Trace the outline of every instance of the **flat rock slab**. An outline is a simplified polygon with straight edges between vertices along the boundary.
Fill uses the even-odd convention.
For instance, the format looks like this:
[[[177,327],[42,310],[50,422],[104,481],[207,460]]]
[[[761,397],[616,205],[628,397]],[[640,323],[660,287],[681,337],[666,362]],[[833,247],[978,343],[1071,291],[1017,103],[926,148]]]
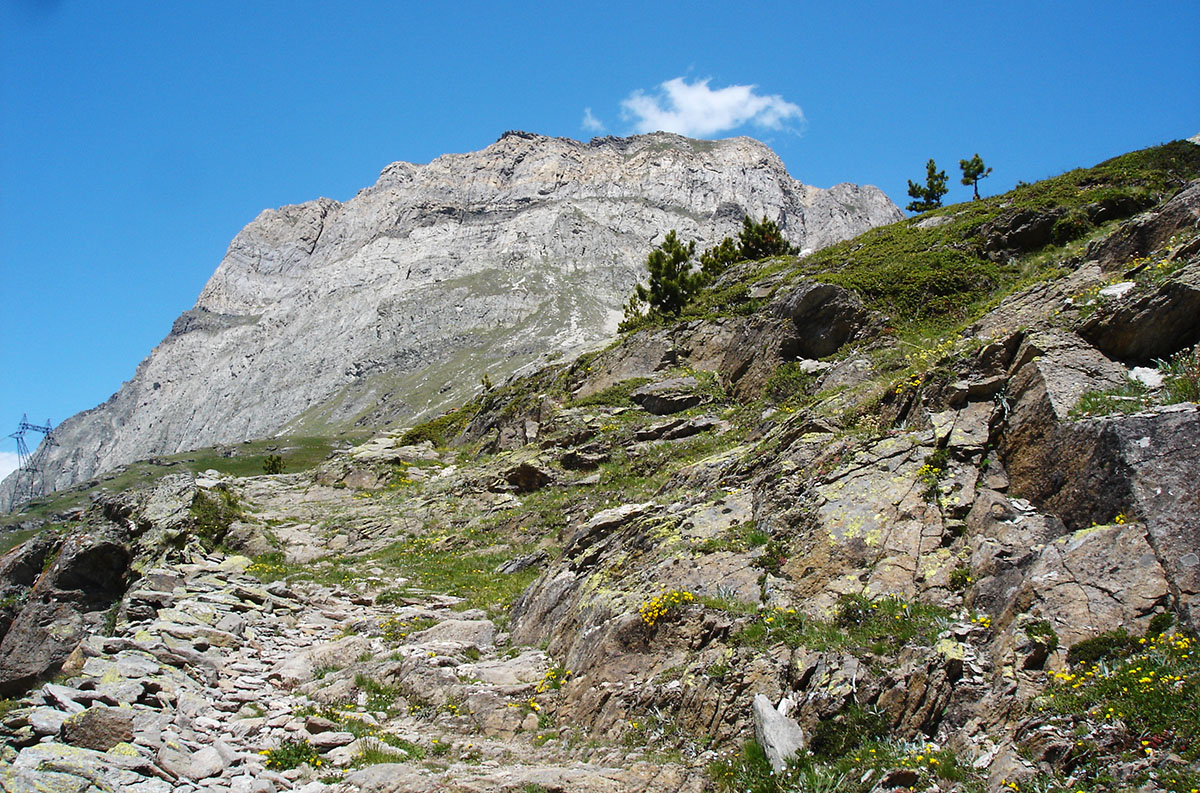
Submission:
[[[480,649],[489,648],[495,644],[495,625],[489,620],[446,620],[428,629],[412,635],[410,641],[417,644],[425,644],[443,642],[459,643]]]
[[[131,709],[93,706],[79,713],[69,716],[64,720],[60,729],[61,738],[65,743],[99,751],[107,751],[119,743],[132,740],[134,736],[134,719]]]
[[[657,415],[667,415],[677,413],[697,406],[706,401],[705,396],[696,391],[699,384],[695,377],[680,377],[667,379],[640,387],[631,393],[630,397],[633,402],[648,412]]]

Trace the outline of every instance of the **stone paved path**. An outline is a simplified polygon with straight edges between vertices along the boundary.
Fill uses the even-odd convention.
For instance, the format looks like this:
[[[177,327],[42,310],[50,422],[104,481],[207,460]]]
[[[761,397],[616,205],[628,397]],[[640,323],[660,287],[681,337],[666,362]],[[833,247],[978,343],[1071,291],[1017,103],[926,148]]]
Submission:
[[[640,753],[595,742],[553,723],[557,682],[563,675],[539,649],[497,647],[496,628],[481,612],[454,611],[455,598],[435,595],[401,604],[377,605],[371,595],[310,583],[262,585],[250,572],[245,557],[194,557],[190,565],[148,571],[127,595],[113,637],[92,636],[69,660],[61,683],[43,685],[8,711],[0,791],[167,793],[204,791],[237,793],[394,791],[567,789],[585,791],[700,790],[703,780],[679,767],[654,763]],[[302,747],[309,761],[293,769],[273,762],[288,745]]]

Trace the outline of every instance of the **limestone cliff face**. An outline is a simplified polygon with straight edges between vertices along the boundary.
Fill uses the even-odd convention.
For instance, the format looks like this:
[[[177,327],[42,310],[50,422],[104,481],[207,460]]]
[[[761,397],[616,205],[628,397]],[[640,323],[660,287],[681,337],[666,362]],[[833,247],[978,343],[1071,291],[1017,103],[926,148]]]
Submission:
[[[59,446],[46,451],[47,488],[60,488],[127,461],[278,433],[399,422],[462,400],[488,371],[493,381],[542,356],[568,352],[612,333],[649,249],[671,228],[705,245],[737,231],[743,214],[776,218],[792,243],[814,250],[902,216],[878,188],[841,184],[824,191],[793,180],[769,147],[747,138],[700,142],[665,133],[585,142],[508,132],[479,153],[444,155],[425,165],[397,162],[385,168],[376,184],[344,203],[325,199],[263,212],[238,235],[197,300],[110,401],[65,421],[57,430]]]

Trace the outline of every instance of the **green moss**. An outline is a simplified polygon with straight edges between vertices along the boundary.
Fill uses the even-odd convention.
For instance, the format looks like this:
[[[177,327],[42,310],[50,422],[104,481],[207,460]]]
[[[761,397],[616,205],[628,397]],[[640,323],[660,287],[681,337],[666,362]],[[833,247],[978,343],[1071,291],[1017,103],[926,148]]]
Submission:
[[[222,487],[207,491],[198,490],[193,499],[190,510],[196,533],[209,548],[214,547],[223,541],[231,525],[243,515],[241,504],[232,492]]]
[[[398,440],[401,445],[413,445],[428,441],[436,447],[445,447],[464,430],[475,414],[478,406],[474,404],[451,410],[435,418],[417,425],[405,431]]]
[[[651,378],[636,377],[621,381],[598,392],[572,401],[571,405],[576,407],[597,406],[603,406],[618,407],[631,405],[631,395],[634,390],[650,382]]]

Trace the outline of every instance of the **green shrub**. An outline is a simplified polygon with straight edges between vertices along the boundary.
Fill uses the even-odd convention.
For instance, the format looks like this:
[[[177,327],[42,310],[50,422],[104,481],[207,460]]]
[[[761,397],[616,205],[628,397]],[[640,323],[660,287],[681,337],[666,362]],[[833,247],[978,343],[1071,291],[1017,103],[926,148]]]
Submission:
[[[243,512],[237,497],[229,490],[222,487],[209,490],[197,490],[190,508],[193,525],[197,535],[207,547],[211,548],[222,543],[232,523],[240,518]]]
[[[282,474],[285,468],[285,464],[281,455],[277,454],[271,454],[266,456],[263,462],[263,472],[268,475]]]
[[[1125,658],[1137,649],[1139,645],[1138,639],[1129,635],[1123,627],[1076,643],[1068,650],[1067,661],[1074,666],[1086,666],[1094,664],[1102,659]]]
[[[302,765],[307,764],[318,769],[323,763],[317,750],[306,740],[300,740],[292,738],[285,738],[279,747],[265,751],[265,764],[268,769],[284,771],[296,768]]]
[[[1061,245],[1084,236],[1092,227],[1085,211],[1077,208],[1070,211],[1056,220],[1052,228],[1052,238],[1055,244]]]
[[[949,576],[949,585],[952,590],[959,592],[965,591],[973,581],[970,567],[965,565],[959,565],[952,570]]]
[[[1027,636],[1045,646],[1048,653],[1052,653],[1059,647],[1059,638],[1049,621],[1044,619],[1031,622],[1025,625],[1024,630]]]
[[[1168,611],[1156,614],[1152,617],[1148,625],[1145,637],[1149,639],[1157,637],[1174,625],[1175,621],[1175,615]]]
[[[817,375],[813,372],[805,370],[800,362],[785,362],[779,366],[767,381],[764,388],[764,397],[777,405],[783,405],[793,403],[804,397],[817,379]]]

